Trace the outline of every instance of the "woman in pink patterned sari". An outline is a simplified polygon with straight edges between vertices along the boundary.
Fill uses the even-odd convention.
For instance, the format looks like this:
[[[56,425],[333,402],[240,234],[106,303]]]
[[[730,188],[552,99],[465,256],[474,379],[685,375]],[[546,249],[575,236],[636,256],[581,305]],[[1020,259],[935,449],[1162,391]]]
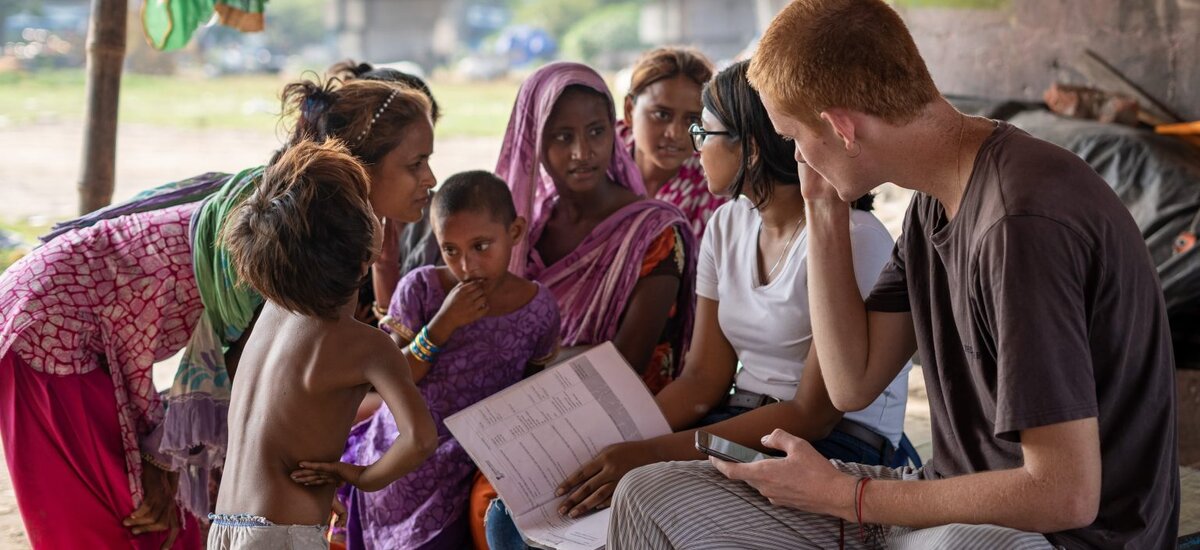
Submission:
[[[225,448],[229,390],[235,357],[262,298],[236,281],[225,248],[216,240],[228,212],[255,189],[263,170],[256,167],[232,176],[187,203],[161,207],[162,195],[147,199],[148,205],[120,205],[117,217],[97,216],[54,237],[0,274],[0,435],[28,537],[35,548],[202,548],[196,517],[208,511],[207,471],[222,464]],[[427,161],[433,145],[429,100],[421,92],[393,83],[357,81],[338,86],[303,81],[284,88],[285,106],[301,111],[291,143],[334,136],[346,141],[371,174],[371,203],[377,214],[407,221],[416,221],[434,183]],[[152,366],[184,348],[189,347],[169,395],[164,399],[152,384]]]
[[[170,543],[166,532],[136,535],[121,524],[142,498],[158,501],[153,508],[169,513],[171,507],[160,505],[167,488],[174,489],[174,475],[145,463],[138,472],[127,466],[123,434],[149,434],[163,416],[149,366],[184,348],[203,309],[192,268],[192,248],[188,233],[189,223],[199,205],[195,203],[117,218],[62,235],[12,265],[0,281],[0,433],[28,536],[34,548],[156,548]],[[201,548],[196,521],[189,515],[176,548]]]
[[[672,204],[682,210],[698,242],[702,237],[709,218],[728,199],[710,193],[698,154],[692,148],[688,131],[691,124],[699,122],[702,107],[701,88],[713,75],[713,65],[699,52],[690,48],[664,47],[645,52],[633,66],[629,90],[624,101],[624,118],[616,123],[616,131],[624,147],[632,156],[644,180],[647,195]]]

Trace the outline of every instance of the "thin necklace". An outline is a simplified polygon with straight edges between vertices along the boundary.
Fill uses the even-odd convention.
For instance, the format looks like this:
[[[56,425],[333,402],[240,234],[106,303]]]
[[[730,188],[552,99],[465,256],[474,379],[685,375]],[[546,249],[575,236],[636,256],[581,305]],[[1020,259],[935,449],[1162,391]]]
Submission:
[[[966,115],[960,112],[960,129],[957,147],[956,183],[961,182],[962,147],[966,116]]]
[[[786,242],[778,258],[762,282],[762,284],[768,284],[772,279],[772,277],[775,272],[780,266],[783,260],[788,254],[790,246],[797,235],[805,217],[801,215],[798,220],[792,234]],[[760,227],[759,231],[761,235],[762,223],[760,218]]]

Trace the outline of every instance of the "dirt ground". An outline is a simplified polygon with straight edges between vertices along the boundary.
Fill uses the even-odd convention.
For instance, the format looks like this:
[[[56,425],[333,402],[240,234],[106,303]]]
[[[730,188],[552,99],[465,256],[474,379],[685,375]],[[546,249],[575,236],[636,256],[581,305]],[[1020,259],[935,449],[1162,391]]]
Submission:
[[[243,168],[264,164],[281,140],[273,134],[226,130],[201,131],[130,124],[119,127],[115,203],[140,191],[170,181],[210,171],[235,172]],[[78,123],[55,123],[0,128],[0,151],[5,151],[0,170],[0,219],[60,220],[75,216],[78,202],[77,186],[82,147],[81,129]],[[476,138],[460,138],[437,143],[432,163],[435,173],[441,176],[468,169],[492,169],[499,150],[499,140]]]

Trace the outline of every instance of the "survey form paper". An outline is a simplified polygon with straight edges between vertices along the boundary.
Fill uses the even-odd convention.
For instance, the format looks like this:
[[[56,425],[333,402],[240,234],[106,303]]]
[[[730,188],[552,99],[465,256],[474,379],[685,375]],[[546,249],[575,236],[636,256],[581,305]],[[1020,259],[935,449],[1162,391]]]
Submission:
[[[611,343],[606,343],[549,368],[447,418],[445,424],[490,481],[508,507],[520,532],[533,544],[552,548],[591,550],[605,546],[609,509],[574,520],[560,516],[556,510],[562,498],[553,495],[560,482],[607,446],[619,442],[645,439],[670,433],[669,426],[646,386]]]

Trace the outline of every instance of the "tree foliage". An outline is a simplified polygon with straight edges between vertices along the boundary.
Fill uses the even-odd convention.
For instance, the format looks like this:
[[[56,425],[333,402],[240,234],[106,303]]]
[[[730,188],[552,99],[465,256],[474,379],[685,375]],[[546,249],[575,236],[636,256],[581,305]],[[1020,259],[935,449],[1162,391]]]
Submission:
[[[285,53],[296,53],[306,46],[319,45],[327,39],[324,19],[327,0],[272,0],[267,3],[266,16],[266,25],[267,43],[275,51]]]
[[[576,22],[562,39],[562,51],[565,57],[594,64],[598,55],[640,49],[642,45],[639,36],[639,23],[641,7],[639,2],[623,2],[611,4],[589,14]]]
[[[558,39],[562,39],[573,26],[587,16],[608,5],[630,3],[617,0],[511,0],[514,14],[514,22],[538,26],[545,29]]]

